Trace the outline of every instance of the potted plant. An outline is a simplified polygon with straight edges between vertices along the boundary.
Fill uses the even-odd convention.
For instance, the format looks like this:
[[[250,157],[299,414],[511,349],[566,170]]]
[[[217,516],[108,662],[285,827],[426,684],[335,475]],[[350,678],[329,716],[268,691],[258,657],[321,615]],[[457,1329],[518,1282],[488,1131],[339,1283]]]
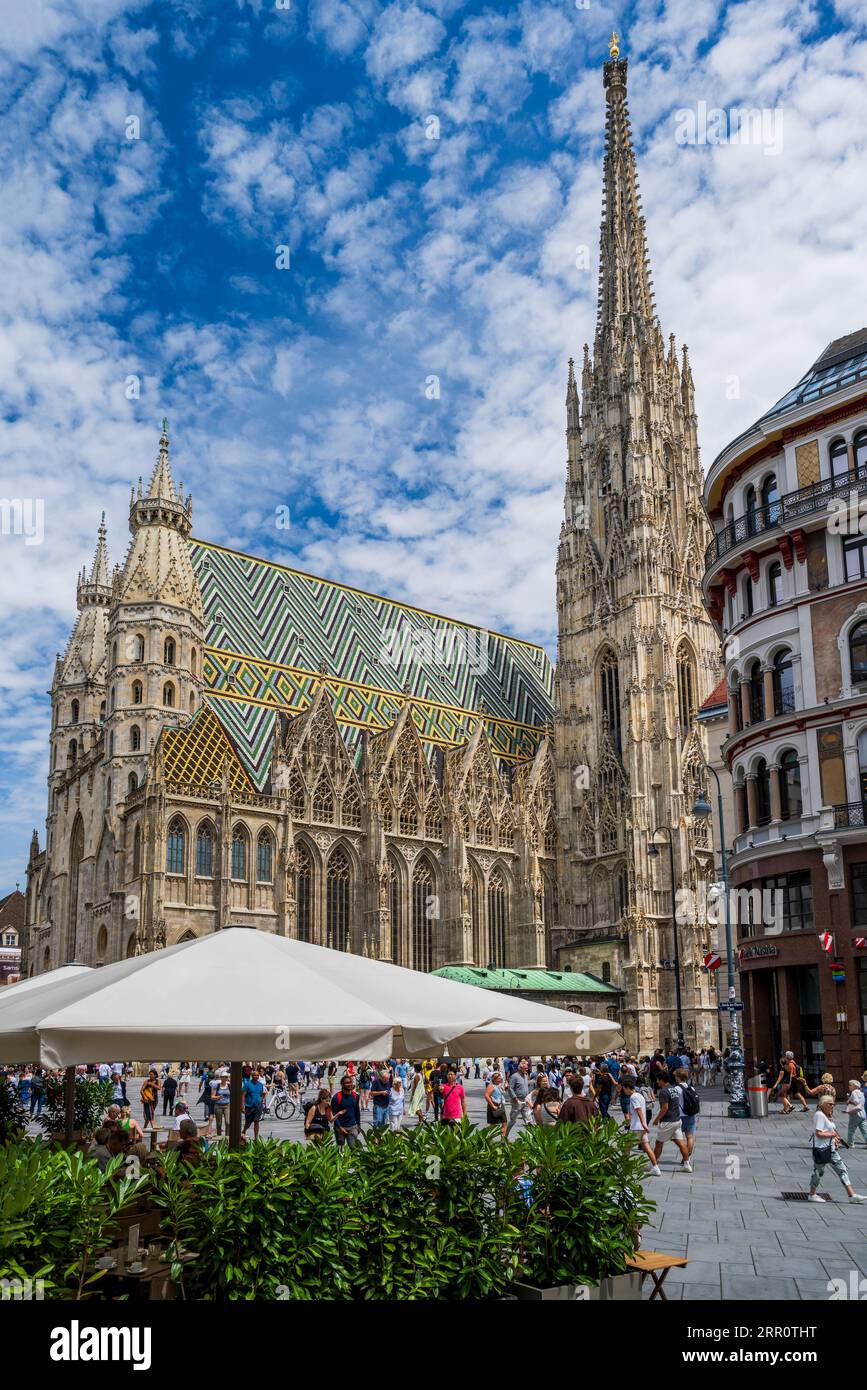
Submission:
[[[515,1185],[520,1197],[520,1213],[516,1219],[523,1234],[518,1277],[511,1290],[520,1299],[564,1299],[600,1301],[640,1298],[640,1275],[627,1269],[626,1261],[637,1249],[641,1226],[655,1207],[641,1188],[647,1162],[613,1121],[595,1120],[553,1127],[527,1129],[512,1147]]]

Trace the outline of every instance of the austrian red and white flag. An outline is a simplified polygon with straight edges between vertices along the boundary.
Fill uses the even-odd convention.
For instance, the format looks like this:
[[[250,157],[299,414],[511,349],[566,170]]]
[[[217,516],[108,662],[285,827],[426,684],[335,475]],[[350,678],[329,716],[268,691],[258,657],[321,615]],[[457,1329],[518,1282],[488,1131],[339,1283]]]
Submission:
[[[721,963],[721,957],[716,951],[709,951],[704,957],[704,964],[707,969],[712,971],[720,967]]]
[[[833,934],[826,932],[819,934],[819,941],[823,950],[830,952],[833,948]]]

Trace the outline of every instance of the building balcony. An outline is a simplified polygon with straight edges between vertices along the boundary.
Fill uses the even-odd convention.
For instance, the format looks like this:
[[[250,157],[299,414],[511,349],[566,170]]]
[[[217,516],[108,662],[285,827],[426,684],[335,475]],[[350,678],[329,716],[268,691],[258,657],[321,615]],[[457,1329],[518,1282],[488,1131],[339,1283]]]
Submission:
[[[865,817],[865,803],[861,801],[833,805],[834,823],[834,830],[863,829],[867,824]]]
[[[863,466],[807,486],[784,495],[776,501],[754,510],[730,523],[714,536],[705,553],[706,570],[732,550],[744,543],[815,513],[826,511],[829,498],[854,491],[860,494],[867,493],[867,468]]]

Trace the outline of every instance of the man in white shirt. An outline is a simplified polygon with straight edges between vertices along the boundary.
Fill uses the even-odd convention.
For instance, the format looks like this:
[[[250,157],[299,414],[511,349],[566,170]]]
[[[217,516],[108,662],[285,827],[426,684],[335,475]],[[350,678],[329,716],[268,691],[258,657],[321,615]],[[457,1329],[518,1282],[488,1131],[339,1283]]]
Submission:
[[[108,1063],[104,1062],[99,1064],[98,1069],[98,1073],[100,1081],[108,1081],[110,1078],[110,1068]]]
[[[661,1176],[661,1171],[649,1142],[645,1098],[638,1088],[634,1077],[627,1073],[621,1076],[621,1087],[629,1102],[629,1131],[650,1161],[652,1176]]]

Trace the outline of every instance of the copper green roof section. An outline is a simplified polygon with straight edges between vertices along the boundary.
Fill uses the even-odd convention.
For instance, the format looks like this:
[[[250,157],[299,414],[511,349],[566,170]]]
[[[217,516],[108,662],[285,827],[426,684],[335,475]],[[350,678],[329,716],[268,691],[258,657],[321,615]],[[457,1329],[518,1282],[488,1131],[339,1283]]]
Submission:
[[[506,992],[513,991],[532,992],[598,994],[614,995],[623,993],[618,987],[605,983],[594,976],[579,972],[550,970],[541,968],[513,969],[490,969],[472,966],[455,965],[438,968],[433,974],[453,981]]]
[[[228,734],[255,786],[261,790],[267,782],[276,714],[297,715],[307,708],[324,684],[348,747],[355,750],[363,730],[388,729],[407,700],[422,741],[429,747],[462,745],[481,717],[496,757],[512,762],[533,756],[553,714],[553,670],[545,650],[536,645],[199,540],[190,540],[190,554],[204,604],[207,632],[203,668],[206,699]]]

